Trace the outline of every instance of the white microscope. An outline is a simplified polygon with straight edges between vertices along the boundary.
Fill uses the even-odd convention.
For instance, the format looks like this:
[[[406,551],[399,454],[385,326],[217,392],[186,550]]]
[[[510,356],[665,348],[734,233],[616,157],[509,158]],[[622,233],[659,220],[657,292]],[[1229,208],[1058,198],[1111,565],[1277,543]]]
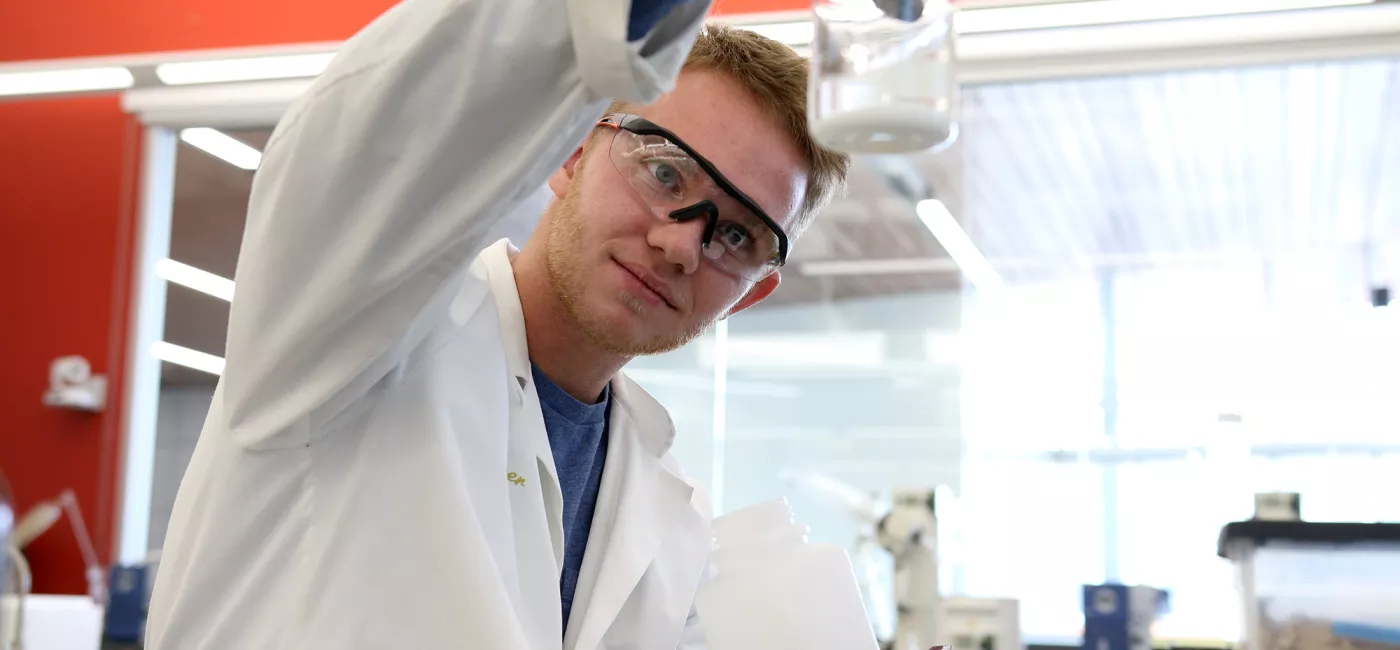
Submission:
[[[935,515],[935,490],[917,488],[894,490],[891,511],[875,524],[877,542],[894,558],[894,586],[897,620],[894,636],[886,645],[887,650],[927,650],[939,644],[935,620],[940,595],[937,548],[937,523]]]

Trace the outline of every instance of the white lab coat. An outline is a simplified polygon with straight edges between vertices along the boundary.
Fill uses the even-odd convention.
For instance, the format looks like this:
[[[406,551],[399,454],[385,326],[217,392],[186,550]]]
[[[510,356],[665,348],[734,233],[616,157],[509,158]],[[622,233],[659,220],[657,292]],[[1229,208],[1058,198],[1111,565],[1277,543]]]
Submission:
[[[710,548],[709,508],[702,492],[667,454],[675,431],[663,407],[623,375],[615,377],[606,468],[569,627],[562,631],[559,580],[563,557],[561,494],[531,372],[509,245],[482,240],[580,144],[612,98],[649,102],[671,86],[708,7],[700,1],[678,8],[640,45],[625,42],[629,0],[406,0],[351,40],[275,131],[255,180],[230,320],[226,368],[175,505],[149,614],[147,647],[153,650],[477,649],[506,650],[693,648],[704,643],[691,609]]]

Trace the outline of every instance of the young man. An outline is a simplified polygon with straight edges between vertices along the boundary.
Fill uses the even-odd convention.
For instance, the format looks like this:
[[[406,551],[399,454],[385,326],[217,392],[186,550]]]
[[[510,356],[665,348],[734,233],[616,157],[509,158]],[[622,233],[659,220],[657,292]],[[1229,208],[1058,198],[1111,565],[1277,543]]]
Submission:
[[[254,183],[230,323],[227,366],[175,506],[151,608],[147,646],[153,650],[248,649],[469,648],[508,650],[701,647],[704,638],[691,609],[711,543],[708,505],[667,452],[675,432],[663,408],[618,371],[633,357],[678,348],[721,318],[757,303],[773,291],[792,242],[844,178],[847,160],[812,144],[804,120],[806,64],[783,46],[748,33],[715,28],[695,39],[706,9],[702,2],[675,5],[653,15],[651,30],[628,29],[628,0],[406,0],[353,39],[277,127]],[[554,197],[524,250],[482,240],[500,218],[546,181]]]

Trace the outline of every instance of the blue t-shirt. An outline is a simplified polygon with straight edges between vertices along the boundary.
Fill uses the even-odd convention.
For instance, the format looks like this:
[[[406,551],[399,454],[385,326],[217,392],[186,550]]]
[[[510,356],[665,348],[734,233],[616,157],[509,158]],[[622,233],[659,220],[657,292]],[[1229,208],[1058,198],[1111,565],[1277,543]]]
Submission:
[[[607,426],[610,403],[610,390],[606,388],[597,404],[586,404],[574,398],[557,385],[532,363],[532,371],[561,488],[563,505],[562,515],[565,544],[565,559],[560,581],[563,624],[566,630],[600,487],[608,443]]]
[[[563,625],[566,631],[600,487],[608,443],[607,426],[611,392],[606,388],[596,404],[582,403],[559,387],[532,363],[532,369],[562,493],[565,558],[560,583]],[[691,0],[633,0],[629,14],[628,41],[641,40],[675,7]]]

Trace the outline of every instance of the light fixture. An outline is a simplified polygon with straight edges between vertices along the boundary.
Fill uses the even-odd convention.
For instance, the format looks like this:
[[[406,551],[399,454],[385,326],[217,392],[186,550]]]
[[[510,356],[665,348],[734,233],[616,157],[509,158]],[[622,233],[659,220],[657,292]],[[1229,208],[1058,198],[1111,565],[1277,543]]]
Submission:
[[[0,96],[11,96],[123,89],[131,87],[134,83],[134,77],[126,67],[100,67],[79,69],[0,73]]]
[[[163,64],[156,67],[156,75],[164,83],[170,85],[182,85],[315,77],[325,70],[334,57],[336,53],[317,53],[294,55],[257,57],[221,60],[180,62]]]
[[[861,276],[912,274],[954,273],[960,270],[955,261],[944,258],[926,258],[844,259],[820,260],[799,263],[796,268],[801,275],[811,277]]]
[[[262,154],[258,150],[215,129],[209,128],[191,128],[180,131],[180,139],[184,142],[231,164],[246,170],[256,170],[261,161]]]
[[[959,33],[966,34],[1069,27],[1244,14],[1371,4],[1374,0],[1170,0],[1086,0],[1070,2],[1056,2],[963,10],[956,13],[955,26]]]
[[[225,366],[225,362],[223,358],[166,342],[157,342],[152,345],[151,350],[152,355],[165,362],[171,363],[216,375],[221,375]]]
[[[156,263],[155,272],[158,277],[168,281],[231,302],[234,292],[234,282],[224,277],[169,259],[163,259]]]
[[[83,515],[72,489],[66,489],[54,499],[37,503],[19,520],[14,529],[11,544],[17,549],[22,551],[36,538],[47,532],[66,514],[72,531],[84,561],[89,588],[89,594],[96,602],[105,603],[107,596],[104,571],[97,555]]]
[[[1372,4],[1376,0],[1170,0],[1085,0],[1045,2],[1001,7],[969,8],[959,9],[954,16],[954,28],[960,34],[974,34],[1139,22],[1170,19],[1193,18],[1307,9],[1314,9]],[[791,20],[735,25],[797,48],[810,45],[815,36],[812,20]]]
[[[1000,288],[1004,284],[1002,279],[941,201],[933,199],[919,201],[916,206],[916,214],[958,266],[969,282],[980,290],[988,291]]]
[[[751,31],[791,46],[801,46],[810,44],[814,38],[814,23],[810,20],[803,21],[758,23],[747,25],[739,25],[743,29]]]

